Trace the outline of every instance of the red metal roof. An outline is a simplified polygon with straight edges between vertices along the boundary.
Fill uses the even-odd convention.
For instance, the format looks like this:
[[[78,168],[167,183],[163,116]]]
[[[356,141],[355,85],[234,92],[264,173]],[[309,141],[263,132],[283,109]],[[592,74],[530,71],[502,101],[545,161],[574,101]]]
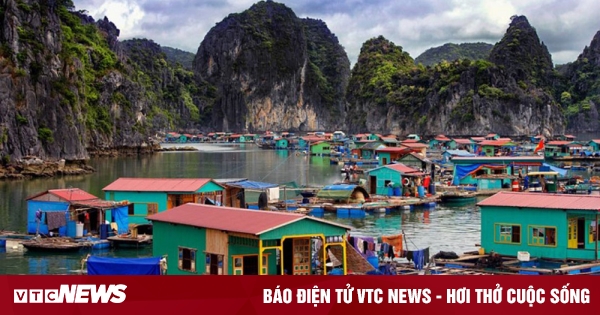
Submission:
[[[410,150],[409,148],[403,147],[384,147],[386,148],[377,149],[376,152],[387,152],[396,153],[409,152]]]
[[[408,174],[420,172],[419,170],[413,168],[401,163],[393,163],[395,164],[391,164],[385,165],[385,167],[398,171],[404,174]]]
[[[119,178],[104,188],[103,191],[143,191],[166,192],[194,192],[198,190],[212,179],[202,178]]]
[[[592,139],[591,141],[597,144],[600,144],[600,139]]]
[[[400,142],[403,143],[416,143],[419,141],[415,139],[406,139]]]
[[[472,140],[477,142],[485,140],[485,137],[471,137]]]
[[[435,140],[442,141],[450,141],[450,140],[447,136],[440,134],[441,135],[437,135],[435,138]]]
[[[254,210],[198,204],[193,203],[190,203],[147,217],[148,220],[214,229],[217,230],[244,233],[255,235],[259,235],[266,232],[291,223],[305,219],[317,221],[332,225],[338,226],[350,230],[350,227],[332,222],[318,219],[300,214]]]
[[[78,188],[71,188],[69,189],[58,189],[48,190],[48,192],[60,198],[70,202],[88,200],[99,199],[99,198],[85,191]]]
[[[472,144],[473,142],[469,139],[453,139],[456,143],[461,144]]]
[[[479,206],[517,207],[552,209],[567,210],[583,210],[600,211],[600,196],[592,195],[549,194],[545,193],[506,192],[500,192],[478,203]]]
[[[411,148],[427,148],[428,146],[428,145],[421,143],[410,143],[402,142],[401,145],[404,146]]]
[[[550,141],[546,143],[546,145],[550,145],[561,146],[566,145],[572,143],[572,141]]]
[[[503,140],[485,140],[481,142],[480,141],[479,145],[484,146],[502,146],[511,141]]]

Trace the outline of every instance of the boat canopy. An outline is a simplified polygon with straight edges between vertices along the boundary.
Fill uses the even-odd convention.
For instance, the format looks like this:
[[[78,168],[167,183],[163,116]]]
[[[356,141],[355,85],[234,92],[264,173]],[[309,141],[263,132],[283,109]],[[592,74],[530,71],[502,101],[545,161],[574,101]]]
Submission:
[[[317,194],[317,198],[330,199],[338,200],[359,199],[368,199],[369,195],[366,190],[362,187],[358,185],[340,184],[333,185],[326,186],[320,190]],[[359,196],[360,193],[363,196]]]
[[[160,263],[161,257],[137,258],[120,258],[106,257],[90,256],[87,260],[87,271],[88,275],[160,275],[161,273]]]

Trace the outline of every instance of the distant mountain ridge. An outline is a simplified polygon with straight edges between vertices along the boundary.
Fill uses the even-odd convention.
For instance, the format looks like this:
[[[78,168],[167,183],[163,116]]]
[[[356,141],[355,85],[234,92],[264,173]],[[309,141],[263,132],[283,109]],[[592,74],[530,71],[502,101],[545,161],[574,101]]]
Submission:
[[[421,54],[414,60],[417,64],[421,63],[426,66],[430,66],[439,63],[444,60],[449,61],[453,61],[459,59],[465,59],[474,60],[487,59],[494,45],[487,43],[479,42],[477,43],[464,43],[458,44],[452,43],[448,43],[438,47],[432,47]]]
[[[174,64],[179,63],[187,70],[191,70],[193,61],[196,54],[186,51],[175,48],[165,46],[161,46],[161,50],[165,53],[168,61]]]

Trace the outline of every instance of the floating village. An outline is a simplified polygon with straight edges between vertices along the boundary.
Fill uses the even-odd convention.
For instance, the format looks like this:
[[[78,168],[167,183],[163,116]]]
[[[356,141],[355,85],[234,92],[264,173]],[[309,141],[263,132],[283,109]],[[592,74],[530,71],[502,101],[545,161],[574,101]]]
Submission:
[[[319,132],[297,135],[291,132],[256,134],[211,133],[204,135],[169,133],[162,138],[163,142],[181,150],[194,143],[246,143],[267,150],[291,150],[294,155],[321,156],[340,169],[340,181],[317,187],[292,183],[269,183],[247,178],[118,178],[103,188],[104,196],[95,196],[79,188],[55,189],[37,192],[27,198],[27,233],[0,232],[0,247],[15,248],[51,255],[73,252],[82,254],[82,273],[92,274],[195,275],[409,275],[489,274],[568,275],[600,273],[598,238],[600,227],[600,140],[578,141],[571,134],[548,138],[541,136],[519,139],[504,138],[497,134],[457,138],[438,135],[425,140],[415,133],[402,138],[394,135],[366,134],[347,135],[339,130],[332,133]],[[374,236],[355,235],[350,226],[324,219],[324,212],[347,218],[363,218],[368,215],[407,211],[420,207],[434,210],[438,204],[476,203],[481,213],[481,236],[472,253],[430,252],[428,247],[408,250],[408,241],[400,226],[396,235]],[[151,247],[152,258],[113,258],[96,256],[92,250]]]

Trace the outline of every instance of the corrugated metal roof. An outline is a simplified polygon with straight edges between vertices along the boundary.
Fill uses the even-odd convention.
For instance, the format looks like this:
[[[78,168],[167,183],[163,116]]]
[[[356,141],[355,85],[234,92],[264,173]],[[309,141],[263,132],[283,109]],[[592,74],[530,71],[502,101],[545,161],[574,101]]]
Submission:
[[[404,174],[407,174],[419,172],[419,170],[413,168],[401,163],[393,163],[395,164],[390,164],[383,166],[397,171],[398,171]]]
[[[401,145],[404,146],[411,148],[425,148],[429,146],[427,145],[422,143],[418,143],[402,142]]]
[[[572,143],[572,141],[550,141],[545,144],[547,145],[552,145],[559,146],[566,145]]]
[[[456,143],[461,144],[472,144],[473,142],[473,141],[469,139],[464,139],[456,138],[454,139],[453,139]]]
[[[198,190],[212,179],[202,178],[119,178],[104,188],[103,191],[143,191],[166,192],[194,192]]]
[[[451,159],[454,161],[472,161],[474,162],[482,160],[489,160],[509,162],[514,161],[530,161],[543,162],[545,157],[541,156],[497,156],[499,157],[493,156],[484,156],[468,157],[458,156]]]
[[[67,189],[58,189],[48,190],[48,192],[70,202],[88,200],[99,199],[99,198],[85,191],[78,188],[71,188]]]
[[[555,194],[537,193],[512,192],[500,192],[476,204],[482,206],[513,207],[541,208],[546,209],[575,210],[583,210],[600,211],[600,196],[588,195]]]
[[[253,210],[189,203],[148,217],[147,220],[178,224],[212,229],[226,231],[244,233],[255,235],[259,235],[263,233],[300,220],[307,219],[341,227],[350,230],[351,227],[323,220],[318,220],[308,216],[299,214]]]

